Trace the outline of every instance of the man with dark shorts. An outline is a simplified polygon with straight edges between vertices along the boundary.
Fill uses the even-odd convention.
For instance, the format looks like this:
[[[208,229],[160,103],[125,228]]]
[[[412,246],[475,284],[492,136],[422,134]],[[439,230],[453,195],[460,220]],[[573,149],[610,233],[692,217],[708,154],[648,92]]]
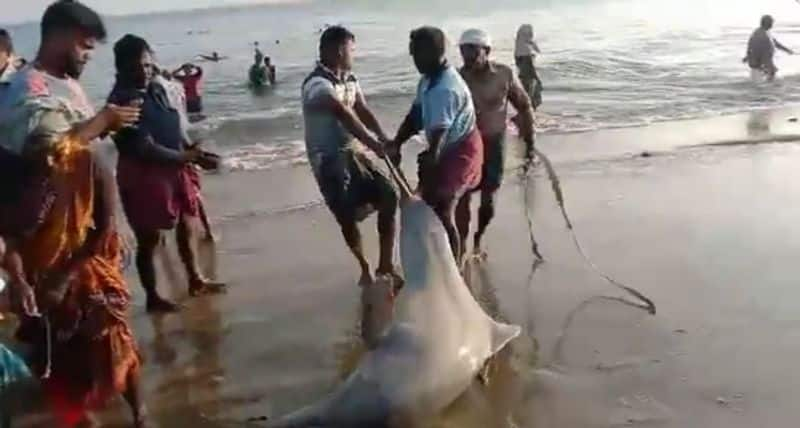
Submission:
[[[495,213],[494,203],[496,194],[502,184],[503,176],[508,110],[509,101],[519,114],[520,137],[526,143],[529,154],[534,144],[533,112],[531,102],[522,84],[509,66],[489,60],[492,47],[490,35],[479,29],[471,29],[464,32],[459,43],[464,66],[459,71],[470,88],[477,115],[477,125],[484,141],[484,153],[483,176],[480,188],[481,194],[481,203],[478,213],[478,228],[474,238],[474,253],[482,255],[481,240]],[[468,210],[464,215],[457,218],[462,242],[467,238],[470,221],[470,214]]]
[[[419,156],[419,182],[422,197],[435,211],[447,232],[452,251],[457,261],[461,262],[465,251],[465,247],[459,237],[467,232],[458,233],[457,226],[456,217],[469,216],[469,192],[475,189],[480,183],[484,155],[482,139],[476,125],[476,117],[470,90],[456,69],[448,64],[445,54],[446,40],[444,34],[440,29],[432,27],[422,27],[411,32],[409,49],[416,67],[422,76],[417,89],[417,96],[392,145],[391,153],[398,162],[400,146],[410,138],[424,129],[429,148]]]
[[[383,157],[383,142],[388,140],[382,128],[367,105],[357,79],[351,72],[355,39],[354,35],[343,27],[335,26],[326,29],[319,40],[320,59],[315,70],[304,80],[302,92],[306,148],[309,161],[324,199],[340,226],[346,242],[361,267],[361,286],[371,284],[374,280],[369,263],[364,254],[361,235],[357,223],[365,219],[373,209],[378,211],[378,229],[380,244],[380,258],[376,274],[399,278],[394,269],[393,254],[395,235],[395,216],[398,204],[398,195],[390,179],[378,168],[369,151]]]

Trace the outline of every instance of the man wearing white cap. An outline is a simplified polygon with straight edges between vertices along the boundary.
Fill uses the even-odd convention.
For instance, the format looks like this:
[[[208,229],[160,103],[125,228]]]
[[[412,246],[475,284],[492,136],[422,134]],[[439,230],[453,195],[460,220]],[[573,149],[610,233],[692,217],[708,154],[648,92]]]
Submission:
[[[496,193],[502,184],[508,108],[509,101],[519,114],[520,137],[526,142],[528,154],[534,145],[533,112],[531,102],[520,81],[511,67],[489,60],[492,45],[490,36],[483,30],[471,29],[464,32],[459,43],[464,66],[459,71],[470,88],[477,115],[477,124],[484,143],[484,159],[481,189],[481,204],[478,214],[478,229],[474,237],[474,253],[483,254],[481,247],[481,239],[494,215],[494,201]],[[463,234],[461,241],[467,238],[470,213],[466,209],[466,215],[458,218],[459,229]]]

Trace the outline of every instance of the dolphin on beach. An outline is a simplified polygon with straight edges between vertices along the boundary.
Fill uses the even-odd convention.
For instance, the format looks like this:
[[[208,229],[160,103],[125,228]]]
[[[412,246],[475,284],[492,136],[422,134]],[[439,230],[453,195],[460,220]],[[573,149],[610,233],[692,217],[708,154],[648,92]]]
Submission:
[[[353,373],[326,398],[315,404],[266,425],[272,428],[324,427],[329,428],[409,428],[436,416],[464,393],[479,374],[489,359],[520,334],[520,327],[495,322],[481,308],[465,284],[452,253],[445,229],[432,209],[423,201],[411,196],[406,188],[401,214],[400,251],[405,284],[396,301],[394,317],[364,356]]]

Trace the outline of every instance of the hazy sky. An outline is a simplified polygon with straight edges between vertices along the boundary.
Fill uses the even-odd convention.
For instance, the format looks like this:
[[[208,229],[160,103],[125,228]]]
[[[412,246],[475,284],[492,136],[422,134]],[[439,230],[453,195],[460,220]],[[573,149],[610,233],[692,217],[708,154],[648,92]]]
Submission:
[[[213,6],[220,6],[236,4],[246,4],[289,2],[285,0],[83,0],[83,2],[104,14],[125,14],[142,13],[155,11],[202,8]],[[39,19],[45,8],[53,0],[0,0],[0,8],[2,12],[0,16],[0,23],[12,23],[35,20]]]

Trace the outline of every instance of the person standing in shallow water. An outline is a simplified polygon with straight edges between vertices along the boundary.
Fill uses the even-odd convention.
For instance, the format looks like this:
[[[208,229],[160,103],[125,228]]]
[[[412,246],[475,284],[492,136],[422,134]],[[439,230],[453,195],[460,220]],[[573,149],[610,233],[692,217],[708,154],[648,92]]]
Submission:
[[[189,114],[199,114],[203,112],[202,94],[203,82],[203,69],[195,64],[188,63],[183,65],[173,72],[173,77],[182,83],[184,88],[184,92],[186,97],[186,106]]]
[[[274,86],[276,81],[276,76],[275,67],[271,62],[271,58],[267,56],[268,57],[263,57],[262,61],[253,64],[250,69],[249,74],[250,85],[255,88],[262,88],[268,84]]]
[[[470,29],[463,33],[459,42],[461,54],[464,64],[460,72],[470,89],[477,114],[477,123],[484,145],[484,161],[480,188],[481,202],[478,212],[478,228],[474,236],[474,254],[482,254],[481,240],[494,215],[495,196],[502,184],[505,154],[508,106],[510,102],[518,113],[520,136],[526,144],[529,158],[534,144],[533,113],[530,100],[519,80],[510,67],[490,60],[492,45],[490,36],[484,31],[477,29]],[[461,243],[466,241],[470,224],[470,210],[465,210],[457,215],[457,220]],[[468,193],[465,198],[471,198]]]
[[[528,24],[523,24],[518,29],[515,42],[514,54],[516,65],[518,69],[520,80],[532,103],[534,110],[537,110],[542,103],[542,93],[543,87],[542,82],[537,72],[535,64],[536,56],[540,54],[540,50],[534,38],[534,31],[532,25]]]
[[[306,149],[310,165],[326,203],[338,222],[345,240],[361,269],[360,285],[364,286],[374,282],[370,265],[364,254],[361,234],[358,225],[374,210],[378,210],[378,228],[380,251],[376,275],[392,275],[396,280],[400,280],[393,263],[398,195],[391,181],[375,164],[368,151],[384,157],[383,143],[389,139],[367,104],[357,79],[352,73],[355,36],[344,27],[334,26],[326,29],[321,35],[319,45],[320,59],[314,71],[308,75],[302,86],[302,94]]]
[[[268,80],[270,84],[274,86],[276,82],[276,67],[272,64],[271,59],[268,55],[264,59],[264,68],[266,71]]]
[[[761,19],[760,26],[752,34],[748,42],[747,49],[743,62],[747,63],[751,70],[751,78],[756,79],[764,78],[768,81],[774,80],[778,70],[774,62],[774,57],[776,48],[781,50],[793,56],[795,52],[783,45],[774,38],[770,31],[774,24],[774,19],[769,15],[764,15]]]
[[[145,40],[133,35],[126,35],[118,41],[114,47],[117,76],[114,88],[109,96],[109,102],[127,104],[132,102],[141,103],[142,115],[138,125],[118,132],[114,137],[119,153],[117,177],[123,207],[137,240],[136,265],[147,296],[147,310],[151,312],[170,312],[178,309],[177,305],[165,299],[158,293],[154,260],[155,252],[162,241],[162,231],[175,228],[179,253],[186,270],[190,296],[221,292],[225,284],[208,281],[201,275],[194,246],[201,212],[199,177],[193,165],[198,164],[213,168],[215,161],[194,146],[186,131],[179,106],[172,104],[166,87],[154,81],[155,69],[152,50]]]
[[[394,162],[399,164],[401,146],[411,137],[424,130],[429,148],[419,155],[418,162],[419,185],[423,199],[432,207],[442,222],[447,233],[454,256],[459,263],[464,253],[464,243],[460,242],[459,236],[468,232],[458,231],[455,217],[469,216],[469,193],[480,185],[484,154],[484,145],[476,125],[476,115],[469,87],[455,68],[449,65],[446,59],[446,37],[440,29],[431,27],[422,27],[411,32],[409,48],[416,67],[422,76],[418,85],[416,97],[389,150]]]

